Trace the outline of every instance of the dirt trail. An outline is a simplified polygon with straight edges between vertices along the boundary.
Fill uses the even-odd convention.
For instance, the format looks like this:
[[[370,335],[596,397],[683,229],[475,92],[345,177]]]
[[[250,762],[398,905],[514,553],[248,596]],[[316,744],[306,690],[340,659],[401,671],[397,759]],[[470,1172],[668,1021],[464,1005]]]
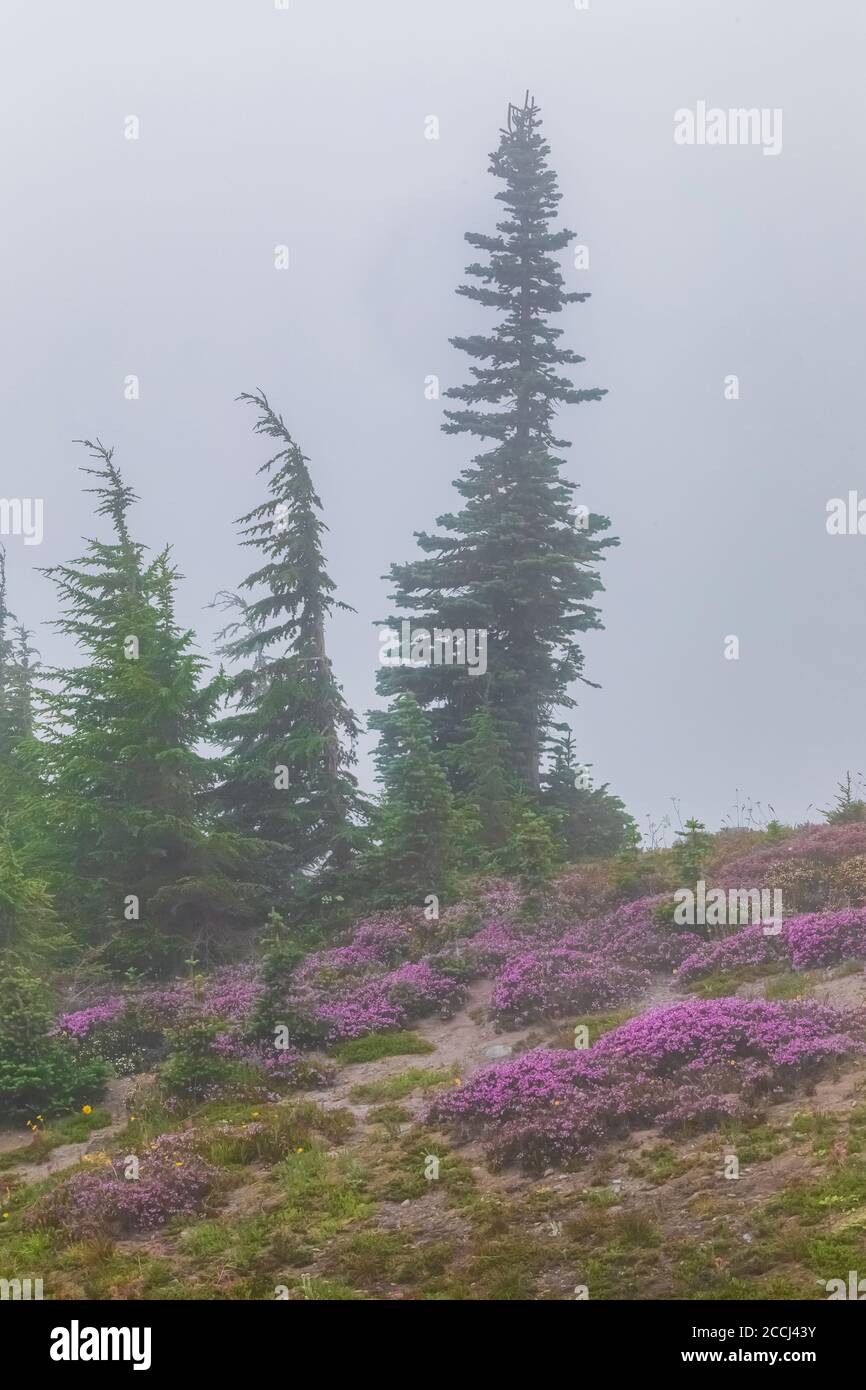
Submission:
[[[127,1126],[126,1098],[141,1078],[136,1076],[111,1079],[107,1084],[105,1095],[100,1104],[110,1112],[111,1120],[108,1125],[94,1131],[86,1140],[59,1146],[46,1155],[45,1159],[37,1163],[22,1163],[5,1171],[0,1177],[4,1181],[14,1180],[27,1184],[40,1181],[52,1174],[74,1165],[88,1152],[98,1152],[104,1145]],[[0,1151],[7,1151],[24,1146],[21,1132],[4,1131],[0,1136]]]
[[[341,1108],[350,1110],[359,1122],[364,1121],[373,1104],[350,1100],[350,1091],[357,1085],[384,1080],[414,1066],[433,1069],[456,1068],[459,1076],[464,1079],[484,1066],[543,1043],[561,1031],[568,1018],[540,1022],[514,1030],[499,1031],[490,1015],[490,1001],[494,986],[490,979],[473,983],[461,1009],[450,1018],[428,1017],[415,1024],[415,1031],[434,1047],[434,1051],[423,1055],[399,1055],[357,1064],[348,1064],[342,1069],[336,1085],[305,1094],[305,1098],[313,1101],[326,1109]],[[674,978],[659,977],[634,1004],[639,1013],[678,997]],[[422,1108],[429,1097],[416,1093],[400,1101],[401,1106],[413,1112]]]
[[[529,1037],[539,1037],[539,1026],[498,1033],[489,1015],[489,1005],[493,984],[489,979],[471,985],[464,1006],[450,1018],[431,1017],[418,1021],[413,1030],[433,1047],[434,1051],[418,1055],[406,1054],[355,1064],[345,1064],[336,1085],[305,1094],[305,1099],[313,1100],[325,1109],[338,1108],[348,1109],[362,1122],[372,1105],[350,1101],[349,1092],[357,1085],[384,1080],[411,1067],[438,1069],[457,1067],[461,1076],[468,1075],[497,1057],[504,1057],[521,1050]],[[416,1095],[407,1097],[399,1103],[409,1109],[420,1108],[424,1098]],[[488,1055],[488,1049],[498,1049],[493,1056]]]

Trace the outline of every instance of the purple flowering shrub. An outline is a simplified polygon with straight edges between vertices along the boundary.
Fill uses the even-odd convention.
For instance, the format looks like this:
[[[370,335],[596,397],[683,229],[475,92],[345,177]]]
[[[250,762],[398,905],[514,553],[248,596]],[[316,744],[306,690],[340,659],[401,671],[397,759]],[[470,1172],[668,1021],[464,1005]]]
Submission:
[[[599,1038],[593,1050],[597,1056],[636,1061],[657,1075],[671,1075],[682,1069],[696,1071],[713,1064],[750,1065],[749,1075],[759,1075],[752,1063],[757,1063],[762,1078],[767,1075],[766,1067],[795,1070],[800,1077],[829,1057],[864,1051],[864,1047],[851,1036],[844,1013],[810,1001],[775,1002],[729,997],[713,1000],[689,1000],[650,1009]]]
[[[127,993],[110,995],[87,1007],[60,1014],[53,1032],[77,1040],[83,1055],[101,1057],[111,1062],[121,1074],[135,1071],[164,1052],[166,1031],[198,1022],[221,1023],[241,1029],[255,1007],[261,988],[254,966],[229,966],[216,972],[206,981],[181,980],[161,989],[131,990]]]
[[[54,1033],[77,1041],[82,1056],[101,1058],[110,1062],[119,1074],[132,1074],[161,1059],[168,1051],[168,1033],[201,1025],[242,1031],[255,1007],[261,988],[254,967],[247,965],[222,968],[206,980],[179,980],[163,988],[131,990],[123,994],[110,995],[89,1006],[59,1015]]]
[[[306,1019],[325,1041],[330,1043],[352,1039],[368,1033],[400,1029],[412,1020],[434,1012],[446,1017],[452,1014],[465,995],[465,987],[462,982],[435,969],[427,962],[406,962],[394,970],[372,975],[337,988],[331,983],[329,989],[309,984],[291,993],[287,1001],[295,1020]]]
[[[866,907],[823,913],[807,914],[790,919],[784,928],[792,966],[797,970],[830,965],[852,958],[866,958]]]
[[[287,986],[282,1014],[278,1007],[274,1017],[286,1022],[293,1037],[301,1046],[350,1040],[371,1032],[398,1030],[412,1020],[434,1012],[449,1017],[466,996],[459,951],[455,954],[451,926],[460,916],[446,913],[442,922],[428,922],[419,909],[400,914],[386,913],[361,921],[346,944],[311,953],[294,972]]]
[[[797,970],[825,967],[853,959],[866,959],[866,907],[835,911],[804,914],[789,918],[778,935],[766,934],[762,924],[752,925],[720,941],[703,946],[684,961],[678,973],[681,981],[688,984],[714,973],[731,973],[751,967],[770,969],[778,964]]]
[[[114,1020],[117,1015],[124,1007],[124,1000],[119,996],[112,996],[91,1007],[61,1015],[54,1030],[55,1033],[62,1033],[77,1040],[83,1039],[100,1030]]]
[[[696,933],[678,929],[662,919],[661,913],[669,904],[669,896],[662,894],[641,898],[578,926],[567,939],[588,949],[594,949],[621,962],[635,965],[645,969],[669,971],[678,965],[701,944],[702,938]]]
[[[466,992],[463,983],[435,969],[426,961],[404,963],[385,977],[383,984],[391,1001],[404,1011],[404,1022],[422,1017],[434,1010],[444,1017],[451,1017],[463,1000]]]
[[[562,914],[533,922],[520,916],[521,894],[508,881],[491,879],[475,886],[476,899],[448,908],[437,921],[428,921],[420,909],[382,913],[361,921],[342,943],[309,953],[268,996],[267,1017],[287,1027],[293,1047],[314,1048],[377,1032],[397,1030],[428,1014],[449,1017],[464,1001],[468,981],[483,975],[493,977],[493,1014],[501,1024],[515,1024],[564,1013],[604,1008],[639,994],[649,982],[648,969],[668,969],[693,951],[700,941],[659,921],[657,896],[607,910],[583,922]],[[111,1056],[124,1071],[165,1055],[167,1032],[217,1028],[223,1048],[233,1045],[240,1056],[251,1035],[262,1037],[262,1017],[254,1018],[265,987],[251,966],[223,969],[205,983],[182,981],[168,987],[116,995],[61,1018],[58,1029],[74,1037],[94,1055]],[[202,1085],[219,1084],[209,1042]],[[598,895],[587,899],[586,906],[597,905]]]
[[[779,964],[787,964],[789,959],[785,927],[776,935],[767,934],[762,923],[756,923],[718,941],[707,943],[685,959],[677,972],[680,983],[690,984],[708,975],[733,973],[752,968],[759,970],[765,966],[768,973]]]
[[[147,1146],[141,1155],[138,1179],[125,1177],[125,1158],[119,1158],[88,1170],[78,1170],[41,1198],[30,1211],[28,1219],[32,1225],[57,1229],[68,1239],[150,1232],[158,1229],[174,1216],[190,1217],[197,1212],[216,1178],[218,1170],[196,1153],[192,1135],[164,1134]]]
[[[712,1124],[724,1116],[750,1113],[758,1098],[816,1076],[828,1062],[866,1051],[844,1014],[813,1003],[730,999],[685,1001],[650,1010],[602,1036],[590,1050],[536,1049],[517,1058],[482,1068],[463,1084],[432,1103],[429,1119],[449,1123],[464,1137],[481,1137],[498,1164],[514,1162],[533,1170],[586,1157],[599,1143],[651,1124],[668,1131],[688,1123]]]
[[[781,891],[788,911],[808,912],[835,907],[855,906],[866,903],[866,821],[839,825],[808,826],[780,840],[765,841],[758,847],[732,858],[720,857],[707,874],[714,886],[749,889],[774,888]]]
[[[543,948],[511,957],[498,974],[491,999],[491,1008],[498,1021],[516,1027],[546,1016],[556,1016],[570,1012],[584,1012],[600,1010],[635,996],[650,983],[649,973],[631,967],[612,964],[565,946]]]
[[[866,855],[866,821],[840,825],[809,825],[783,839],[765,842],[755,849],[721,863],[714,877],[723,887],[759,887],[772,885],[774,871],[785,864],[805,862],[830,866],[858,856]]]

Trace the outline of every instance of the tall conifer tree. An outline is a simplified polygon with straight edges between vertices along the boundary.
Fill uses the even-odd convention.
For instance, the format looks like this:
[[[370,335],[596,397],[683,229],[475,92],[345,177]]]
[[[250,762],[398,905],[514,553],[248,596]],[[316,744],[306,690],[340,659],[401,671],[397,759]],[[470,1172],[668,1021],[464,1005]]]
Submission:
[[[260,551],[264,561],[240,585],[251,597],[238,599],[243,615],[225,633],[224,656],[246,664],[230,678],[230,692],[236,707],[218,724],[217,735],[227,750],[225,778],[216,794],[223,822],[247,834],[255,834],[281,850],[276,861],[288,873],[312,868],[345,870],[351,858],[360,799],[351,769],[358,727],[333,673],[326,647],[326,622],[335,608],[353,611],[334,597],[335,587],[326,569],[321,542],[325,526],[305,456],[262,392],[239,397],[259,410],[254,431],[278,440],[280,449],[258,469],[269,478],[267,499],[240,519],[242,543]]]
[[[249,869],[258,847],[237,837],[208,832],[203,799],[216,780],[217,764],[197,750],[208,736],[213,712],[225,686],[221,676],[203,681],[204,659],[194,651],[192,633],[177,626],[173,591],[178,577],[167,548],[148,561],[145,548],[131,537],[127,514],[137,499],[104,445],[84,441],[95,464],[82,470],[95,479],[96,513],[111,520],[111,540],[90,540],[82,558],[44,571],[56,586],[62,614],[53,624],[83,652],[83,664],[51,672],[54,688],[44,693],[47,736],[41,748],[47,786],[41,843],[51,882],[91,939],[108,943],[107,956],[113,963],[155,969],[175,964],[193,949],[203,955],[225,948],[239,927],[263,922],[267,911],[263,890]]]
[[[539,109],[528,96],[521,107],[512,106],[489,170],[505,185],[496,195],[507,211],[494,236],[468,233],[465,240],[488,257],[466,267],[474,283],[461,285],[458,293],[495,312],[499,320],[490,332],[450,340],[473,360],[468,383],[445,392],[461,406],[446,412],[445,432],[472,435],[492,445],[466,468],[455,485],[464,502],[461,510],[438,517],[440,533],[417,535],[423,558],[391,567],[395,604],[413,614],[413,628],[487,628],[489,669],[484,676],[457,666],[388,667],[378,674],[382,694],[411,690],[430,716],[437,750],[446,750],[466,739],[469,717],[482,705],[488,704],[509,746],[509,769],[524,787],[537,792],[545,737],[555,707],[573,705],[568,686],[582,676],[583,656],[576,639],[578,633],[601,626],[593,598],[602,586],[597,568],[604,548],[617,542],[601,535],[610,523],[603,516],[573,510],[574,485],[562,477],[557,451],[569,445],[554,435],[554,416],[559,406],[600,399],[606,393],[599,388],[577,389],[561,371],[585,360],[559,343],[562,330],[549,321],[568,304],[589,298],[585,292],[567,292],[556,256],[575,238],[571,231],[550,229],[561,197],[540,128]]]

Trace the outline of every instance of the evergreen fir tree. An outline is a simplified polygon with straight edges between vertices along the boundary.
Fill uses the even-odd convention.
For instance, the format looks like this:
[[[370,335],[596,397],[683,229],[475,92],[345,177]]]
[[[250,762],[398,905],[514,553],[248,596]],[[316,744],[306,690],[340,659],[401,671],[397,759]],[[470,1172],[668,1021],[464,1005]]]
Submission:
[[[553,709],[574,705],[568,685],[583,674],[583,657],[575,635],[601,625],[593,597],[602,586],[597,568],[604,548],[618,542],[600,535],[610,525],[604,516],[573,511],[574,485],[562,478],[557,452],[569,443],[555,437],[553,423],[557,406],[599,399],[605,392],[599,388],[577,389],[559,370],[585,360],[559,343],[562,331],[548,321],[569,303],[586,300],[587,293],[567,292],[556,256],[575,238],[570,230],[551,231],[560,197],[534,102],[527,96],[522,107],[510,106],[498,149],[492,155],[491,172],[506,185],[496,196],[507,208],[496,235],[467,234],[466,240],[489,257],[466,268],[477,283],[462,285],[458,292],[500,315],[493,331],[450,340],[473,359],[470,382],[445,393],[463,405],[446,413],[445,432],[472,434],[491,444],[454,483],[465,504],[459,512],[438,518],[442,533],[417,535],[424,558],[391,567],[397,606],[415,615],[414,626],[488,630],[488,672],[483,676],[458,666],[388,667],[379,673],[380,692],[411,691],[430,714],[437,749],[452,747],[467,738],[467,720],[481,705],[489,704],[508,743],[508,768],[526,788],[537,792],[542,748]]]
[[[835,799],[835,805],[829,809],[821,812],[829,824],[843,824],[862,821],[866,818],[866,801],[861,797],[855,796],[852,775],[848,770],[844,782],[837,784],[838,793]]]
[[[577,762],[572,731],[566,729],[552,740],[552,763],[543,780],[542,806],[554,813],[559,824],[565,855],[570,860],[607,856],[615,853],[622,848],[634,823],[619,798],[609,793],[607,783],[597,787],[592,785],[589,769]]]
[[[544,892],[547,882],[557,866],[558,858],[555,832],[549,819],[537,811],[525,800],[518,805],[514,828],[503,858],[503,868],[518,880],[524,892],[524,898],[521,909],[523,916],[534,917],[539,915],[544,906]]]
[[[32,658],[37,654],[30,644],[31,633],[16,620],[8,605],[5,553],[0,546],[0,825],[10,852],[14,850],[29,862],[27,815],[38,803],[41,790],[35,768],[37,749],[33,734],[33,687],[35,667]]]
[[[0,765],[5,765],[13,758],[15,750],[33,734],[33,714],[32,703],[33,669],[31,659],[36,653],[28,644],[32,634],[18,622],[8,606],[8,598],[5,549],[0,545]]]
[[[447,777],[435,757],[428,718],[411,695],[400,696],[389,711],[371,716],[371,726],[379,729],[382,736],[375,757],[383,794],[376,832],[377,847],[372,857],[372,875],[378,886],[377,898],[380,904],[422,904],[427,895],[447,896],[451,884],[450,871],[452,847],[452,798]]]
[[[468,738],[458,747],[456,760],[461,784],[466,788],[456,799],[456,813],[463,817],[460,842],[461,862],[465,868],[495,868],[499,862],[497,857],[507,844],[517,817],[516,788],[506,769],[508,758],[507,741],[500,731],[489,707],[483,706],[468,721]],[[467,847],[472,852],[467,858]]]
[[[682,877],[682,885],[691,887],[704,877],[704,864],[712,845],[712,837],[707,833],[705,824],[692,816],[685,821],[682,828],[676,832],[676,842],[672,848],[675,862]]]
[[[45,570],[57,589],[62,615],[54,625],[85,654],[84,664],[51,672],[54,688],[44,694],[47,736],[41,748],[47,788],[40,845],[51,879],[82,927],[99,942],[111,938],[104,954],[113,964],[164,968],[189,952],[190,943],[205,957],[229,943],[239,926],[253,926],[267,911],[263,890],[248,869],[258,847],[237,837],[208,832],[202,799],[215,782],[218,765],[196,749],[208,736],[213,713],[225,687],[221,676],[203,682],[204,658],[194,652],[192,633],[177,626],[173,593],[178,576],[165,549],[151,561],[129,532],[128,513],[137,496],[122,478],[109,448],[85,440],[95,464],[82,470],[96,479],[97,515],[110,518],[114,537],[109,541],[89,540],[83,558]]]
[[[60,964],[70,953],[72,939],[59,920],[45,883],[31,874],[25,862],[29,839],[28,812],[35,813],[39,790],[28,753],[33,731],[31,658],[35,654],[29,643],[30,633],[18,623],[9,608],[4,548],[0,545],[0,949],[7,964]]]
[[[334,608],[353,611],[334,597],[335,586],[327,572],[322,550],[321,502],[313,486],[305,456],[262,392],[238,398],[258,408],[255,432],[278,439],[281,449],[258,469],[269,477],[267,500],[239,519],[243,544],[260,550],[264,562],[241,583],[252,598],[227,597],[241,608],[241,618],[225,631],[224,656],[247,663],[230,677],[229,692],[235,707],[219,724],[216,733],[227,751],[224,779],[216,793],[222,823],[278,847],[283,874],[309,869],[343,871],[350,861],[356,840],[355,823],[361,804],[351,767],[358,727],[335,679],[326,648],[325,625]]]

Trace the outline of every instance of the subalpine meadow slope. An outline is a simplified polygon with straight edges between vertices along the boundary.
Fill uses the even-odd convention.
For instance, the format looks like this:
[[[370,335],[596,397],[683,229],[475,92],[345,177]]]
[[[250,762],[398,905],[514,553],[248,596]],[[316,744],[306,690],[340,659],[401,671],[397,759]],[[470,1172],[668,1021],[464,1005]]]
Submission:
[[[682,927],[672,918],[676,868],[669,852],[630,853],[563,872],[531,911],[514,881],[478,880],[434,919],[420,909],[385,912],[353,924],[340,942],[280,964],[279,941],[261,963],[218,970],[76,998],[71,977],[60,1013],[45,1022],[41,1045],[74,1059],[77,1090],[54,1112],[22,1113],[0,1136],[3,1191],[0,1276],[40,1275],[48,1298],[151,1299],[823,1299],[866,1262],[866,823],[768,833],[727,832],[715,837],[705,868],[707,888],[779,889],[786,908],[781,931],[761,924]]]

